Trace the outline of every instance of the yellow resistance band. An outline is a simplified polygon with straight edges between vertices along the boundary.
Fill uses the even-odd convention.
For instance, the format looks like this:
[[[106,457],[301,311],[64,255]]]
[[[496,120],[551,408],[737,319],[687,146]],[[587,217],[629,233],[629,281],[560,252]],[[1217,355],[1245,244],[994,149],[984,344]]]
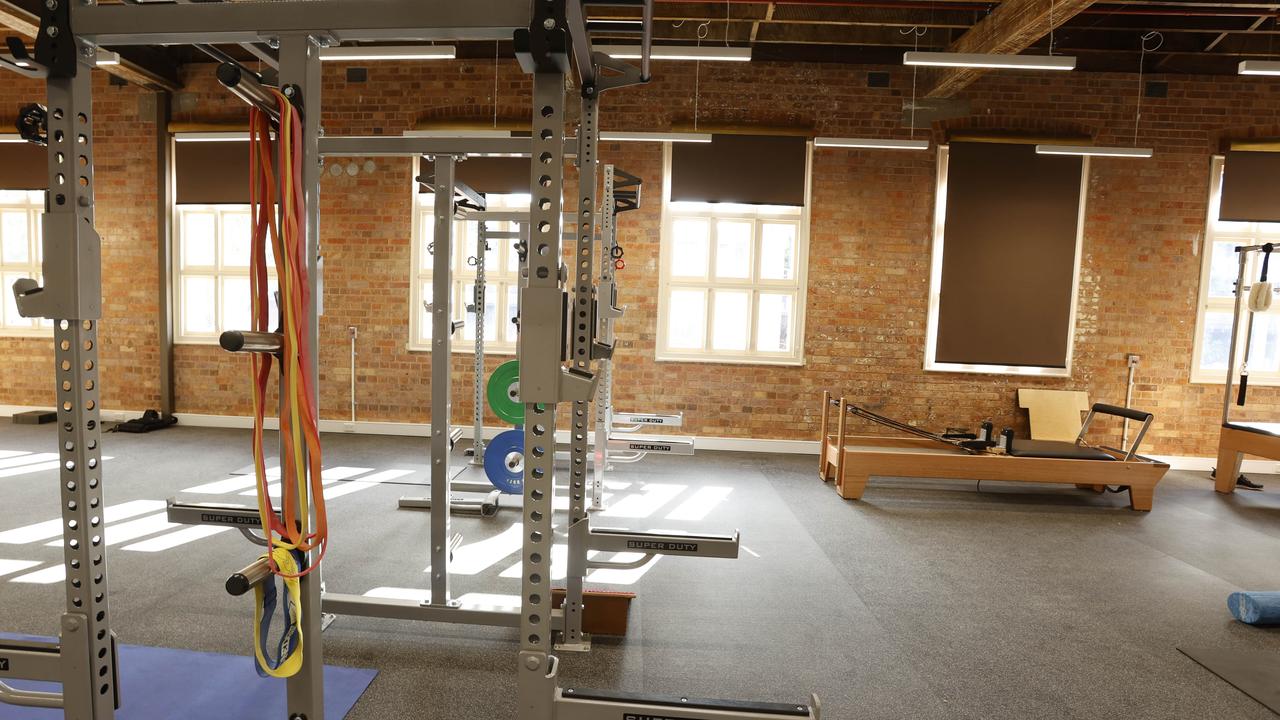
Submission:
[[[294,675],[301,669],[303,662],[303,641],[301,592],[299,578],[282,578],[286,589],[285,607],[288,623],[276,645],[275,653],[264,647],[270,635],[271,621],[277,602],[276,578],[269,578],[255,586],[254,648],[260,674],[278,678],[286,678]],[[294,551],[277,546],[270,551],[276,565],[284,574],[297,576],[301,570]]]

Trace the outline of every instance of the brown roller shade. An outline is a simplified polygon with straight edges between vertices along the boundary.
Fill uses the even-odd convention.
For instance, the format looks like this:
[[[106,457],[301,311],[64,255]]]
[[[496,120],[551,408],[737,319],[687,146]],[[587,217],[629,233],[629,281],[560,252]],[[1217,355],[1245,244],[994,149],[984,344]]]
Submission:
[[[48,151],[45,147],[26,142],[2,142],[0,146],[0,190],[46,190],[48,185]]]
[[[796,206],[803,206],[806,176],[806,138],[798,137],[715,134],[711,143],[672,143],[670,200]]]
[[[456,164],[455,179],[482,193],[511,194],[530,194],[531,159],[526,157],[471,157]],[[429,178],[433,172],[432,165],[424,160],[422,164],[422,175]],[[431,189],[419,184],[419,192],[430,192]]]
[[[1280,222],[1280,196],[1276,196],[1280,188],[1280,153],[1276,152],[1231,150],[1227,152],[1224,167],[1219,218],[1229,221],[1266,222]]]
[[[936,362],[1063,368],[1067,363],[1079,217],[1083,158],[1068,156],[1037,155],[1031,145],[952,143],[949,152],[943,261],[935,358]]]
[[[176,196],[174,201],[178,204],[249,204],[250,197],[249,141],[195,141],[177,142],[175,154]]]

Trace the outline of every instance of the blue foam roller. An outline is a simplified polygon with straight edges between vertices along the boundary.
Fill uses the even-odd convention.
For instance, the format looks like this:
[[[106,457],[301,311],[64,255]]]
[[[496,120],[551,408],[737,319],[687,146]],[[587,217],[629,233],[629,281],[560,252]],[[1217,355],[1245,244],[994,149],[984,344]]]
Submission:
[[[1280,625],[1280,591],[1245,591],[1231,593],[1228,598],[1228,606],[1233,616],[1239,621],[1246,624],[1262,626]]]
[[[524,431],[518,428],[500,433],[487,444],[484,456],[484,465],[486,476],[495,488],[507,494],[523,494],[523,469]],[[514,465],[507,459],[517,453],[521,459]]]

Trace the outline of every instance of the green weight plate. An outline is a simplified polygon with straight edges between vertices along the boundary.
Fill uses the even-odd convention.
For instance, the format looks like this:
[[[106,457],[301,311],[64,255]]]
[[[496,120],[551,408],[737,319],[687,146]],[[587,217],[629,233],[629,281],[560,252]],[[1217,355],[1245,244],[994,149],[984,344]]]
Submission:
[[[524,423],[524,407],[519,398],[519,361],[511,360],[499,366],[492,374],[487,384],[487,399],[492,410],[500,419],[515,425]]]

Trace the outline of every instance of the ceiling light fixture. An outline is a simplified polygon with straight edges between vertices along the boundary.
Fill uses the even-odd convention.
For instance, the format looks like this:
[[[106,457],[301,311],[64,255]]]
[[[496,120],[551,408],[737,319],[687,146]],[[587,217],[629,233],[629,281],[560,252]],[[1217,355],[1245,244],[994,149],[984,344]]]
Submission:
[[[1061,155],[1124,158],[1150,158],[1153,154],[1153,148],[1133,147],[1105,147],[1101,146],[1038,144],[1036,148],[1036,153],[1042,155]]]
[[[748,47],[682,46],[652,46],[650,56],[654,60],[720,61],[730,61],[743,62],[750,61],[752,57],[752,49]],[[616,59],[640,59],[642,49],[638,46],[598,46],[594,49],[605,53]]]
[[[1280,61],[1250,60],[1240,61],[1238,68],[1238,74],[1243,75],[1272,76],[1280,75]]]
[[[1001,54],[906,51],[904,55],[904,64],[910,66],[950,67],[1001,69],[1040,70],[1069,71],[1076,67],[1076,58],[1072,56],[1005,55]]]
[[[456,47],[452,45],[424,45],[422,46],[362,46],[321,48],[319,58],[323,61],[375,61],[456,59]]]
[[[512,130],[490,129],[432,129],[430,130],[416,130],[406,131],[401,134],[406,137],[435,138],[462,139],[508,139],[514,137]]]
[[[656,142],[697,143],[712,143],[712,135],[708,133],[676,132],[632,132],[622,131],[618,132],[602,131],[599,138],[603,141]]]
[[[246,142],[250,139],[248,132],[228,131],[208,131],[206,132],[191,132],[177,133],[174,137],[175,141],[180,143],[187,142]]]
[[[891,139],[819,137],[814,139],[814,147],[843,148],[882,149],[891,150],[927,150],[929,146],[929,140],[899,140]]]

